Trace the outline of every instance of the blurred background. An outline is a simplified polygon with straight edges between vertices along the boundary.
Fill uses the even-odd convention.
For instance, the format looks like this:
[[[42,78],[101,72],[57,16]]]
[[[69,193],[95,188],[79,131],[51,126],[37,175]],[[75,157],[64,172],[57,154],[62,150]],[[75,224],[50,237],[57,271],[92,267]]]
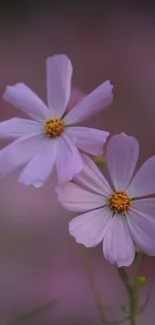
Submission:
[[[5,1],[1,0],[0,5],[0,94],[1,98],[6,86],[19,82],[24,82],[46,101],[46,86],[45,63],[46,58],[55,54],[67,53],[74,66],[73,85],[88,93],[98,86],[103,81],[109,79],[114,86],[114,99],[113,104],[99,115],[90,120],[85,124],[98,128],[102,128],[112,133],[125,132],[134,136],[139,140],[141,148],[140,164],[151,155],[155,155],[155,8],[151,2],[147,1],[98,1],[86,3],[79,1],[50,1],[20,0]],[[17,183],[17,174],[0,181],[0,325],[6,325],[22,315],[30,312],[45,304],[47,308],[10,324],[61,325],[100,325],[98,311],[94,304],[93,297],[78,247],[68,233],[68,221],[71,216],[58,204],[54,190],[56,183],[56,178],[53,174],[46,185],[40,189],[28,188]],[[101,247],[89,250],[91,257],[94,274],[104,304],[118,307],[127,302],[123,286],[120,282],[115,268],[104,260]],[[155,297],[154,289],[151,298],[145,313],[139,317],[137,324],[144,325],[153,325],[155,321],[154,301]],[[19,111],[1,100],[0,105],[0,120],[8,119],[15,116],[22,116]],[[155,279],[155,258],[146,258],[143,267],[143,273],[149,277],[152,289]],[[146,299],[147,287],[143,294],[142,302]],[[1,143],[2,148],[6,143]],[[114,317],[111,312],[109,317]]]

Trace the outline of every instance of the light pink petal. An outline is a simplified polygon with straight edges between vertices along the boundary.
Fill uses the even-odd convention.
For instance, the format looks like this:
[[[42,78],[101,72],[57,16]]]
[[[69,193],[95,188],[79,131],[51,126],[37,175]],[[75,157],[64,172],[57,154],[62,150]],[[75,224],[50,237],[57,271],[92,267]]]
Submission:
[[[72,87],[71,92],[70,98],[65,112],[67,113],[69,111],[77,104],[86,96],[86,93],[85,93],[78,88],[76,87]]]
[[[57,146],[58,144],[56,163],[57,172],[58,178],[58,184],[69,181],[73,178],[74,175],[78,174],[81,170],[83,166],[83,162],[80,154],[76,147],[68,137],[63,134],[62,136],[57,139],[58,141]]]
[[[94,155],[102,155],[103,153],[103,147],[109,134],[108,132],[90,128],[86,127],[67,127],[65,130],[65,132],[71,139],[79,149],[89,154]]]
[[[146,161],[136,174],[132,181],[127,190],[128,194],[132,197],[138,197],[150,195],[155,193],[155,156],[152,157]]]
[[[117,135],[113,136],[108,145],[106,155],[108,168],[114,188],[117,190],[124,191],[127,187],[133,175],[134,170],[138,159],[139,151],[139,146],[137,141],[134,137],[128,136],[122,133],[122,134]]]
[[[4,121],[5,122],[0,122],[0,139],[15,139],[19,138],[23,136],[27,136],[32,134],[40,132],[40,133],[44,131],[43,123],[40,123],[36,121],[24,119],[16,118],[12,118],[12,119]]]
[[[137,246],[148,255],[155,255],[155,201],[154,197],[149,199],[145,199],[137,200],[133,201],[132,205],[132,209],[128,212],[127,216],[127,220],[130,231],[133,239]]]
[[[107,203],[105,198],[104,198],[100,195],[92,193],[83,189],[77,185],[71,182],[68,182],[58,187],[57,186],[56,190],[58,197],[59,202],[67,209],[70,211],[79,212],[83,212],[101,207],[105,205]]]
[[[55,162],[56,154],[56,145],[55,141],[51,139],[47,139],[45,145],[42,150],[35,155],[34,157],[27,165],[24,169],[19,178],[19,182],[25,185],[32,185],[36,187],[41,187],[45,182],[51,173],[52,170]]]
[[[111,104],[113,97],[112,89],[113,87],[108,80],[98,87],[92,92],[83,99],[64,117],[64,121],[66,125],[69,125],[77,123],[85,120],[104,109],[109,105]]]
[[[21,83],[18,83],[13,86],[7,86],[5,92],[3,96],[3,99],[10,103],[22,111],[27,115],[36,120],[44,120],[48,118],[49,116],[49,111],[48,109],[41,99],[30,89],[25,85]]]
[[[10,174],[30,161],[41,147],[44,146],[44,136],[41,134],[37,134],[32,136],[23,137],[17,140],[0,151],[0,177],[5,177],[5,176]]]
[[[129,266],[131,265],[135,257],[135,246],[131,237],[129,230],[128,225],[124,216],[118,214],[113,217],[112,221],[107,230],[103,243],[103,252],[106,259],[107,260],[112,264],[114,264],[118,267]]]
[[[98,169],[98,175],[96,172],[95,167],[97,168],[97,166],[94,166],[95,164],[93,161],[90,163],[91,160],[88,156],[87,160],[89,161],[89,165],[84,162],[84,164],[82,170],[78,175],[74,176],[74,181],[79,185],[91,191],[101,195],[105,197],[107,201],[107,199],[112,193],[113,192],[108,183],[104,177],[100,172]],[[84,155],[81,156],[84,157]],[[93,165],[93,168],[90,167],[92,167]],[[101,174],[101,178],[100,176]]]
[[[82,244],[87,247],[93,247],[99,244],[103,239],[106,233],[108,226],[108,225],[111,221],[112,217],[112,211],[111,211],[105,207],[105,208],[98,209],[88,212],[73,219],[69,224],[69,232],[76,240],[76,242]]]
[[[56,55],[48,58],[46,62],[47,74],[47,94],[48,104],[53,116],[56,117],[56,116],[61,117],[64,113],[68,103],[70,97],[71,87],[72,70],[73,70],[71,62],[67,56],[65,55]]]

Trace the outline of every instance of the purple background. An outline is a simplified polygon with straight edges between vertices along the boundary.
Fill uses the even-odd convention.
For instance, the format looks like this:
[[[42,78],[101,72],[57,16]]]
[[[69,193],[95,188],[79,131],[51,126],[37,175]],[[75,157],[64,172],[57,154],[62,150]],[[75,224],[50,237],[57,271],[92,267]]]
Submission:
[[[33,8],[29,8],[28,12],[24,10],[12,19],[11,15],[6,17],[1,14],[0,37],[0,94],[2,95],[6,85],[18,82],[24,82],[46,101],[46,92],[45,58],[54,54],[63,53],[68,55],[72,61],[74,68],[73,84],[88,92],[95,88],[106,79],[110,79],[115,87],[114,101],[110,108],[88,121],[87,125],[108,130],[112,133],[125,132],[134,136],[139,140],[141,147],[140,163],[148,157],[155,154],[155,21],[153,12],[133,8],[93,7],[66,5],[60,6],[42,7],[36,4]],[[38,307],[51,299],[59,299],[58,304],[53,308],[49,309],[38,318],[28,321],[29,325],[34,324],[38,325],[61,324],[75,325],[82,324],[96,325],[100,324],[99,317],[80,256],[79,247],[68,234],[68,221],[71,216],[58,204],[54,190],[56,178],[54,173],[45,186],[40,189],[29,188],[17,184],[17,174],[0,181],[0,322],[5,325],[9,321],[20,314]],[[89,250],[96,280],[104,305],[119,306],[127,301],[123,286],[120,282],[115,268],[105,261],[100,247]],[[138,324],[153,325],[155,320],[154,303],[155,293],[153,290],[151,299],[146,311],[139,319]],[[0,106],[0,120],[22,115],[8,104],[1,101]],[[152,289],[154,284],[155,258],[147,258],[144,264],[144,273],[150,278]],[[115,317],[110,311],[109,316]],[[144,291],[143,300],[146,294]]]

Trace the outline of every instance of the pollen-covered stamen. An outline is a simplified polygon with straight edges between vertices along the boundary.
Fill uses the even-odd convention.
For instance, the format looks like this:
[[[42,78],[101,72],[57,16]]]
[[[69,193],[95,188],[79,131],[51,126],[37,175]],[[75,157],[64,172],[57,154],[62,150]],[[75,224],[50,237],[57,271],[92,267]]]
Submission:
[[[59,118],[51,119],[50,117],[49,119],[45,121],[45,132],[48,137],[54,138],[60,136],[64,129],[64,125],[63,121]]]
[[[126,193],[122,192],[115,192],[109,197],[108,202],[109,200],[109,206],[114,212],[119,213],[125,213],[130,208],[131,202],[132,199],[128,197],[128,195]]]

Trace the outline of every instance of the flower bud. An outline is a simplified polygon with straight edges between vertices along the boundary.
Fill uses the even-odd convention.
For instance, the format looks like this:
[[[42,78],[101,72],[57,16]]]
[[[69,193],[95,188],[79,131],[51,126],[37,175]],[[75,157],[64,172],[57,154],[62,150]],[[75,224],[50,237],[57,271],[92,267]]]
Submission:
[[[144,276],[136,276],[135,278],[135,282],[141,286],[145,285],[147,281],[146,277]]]

